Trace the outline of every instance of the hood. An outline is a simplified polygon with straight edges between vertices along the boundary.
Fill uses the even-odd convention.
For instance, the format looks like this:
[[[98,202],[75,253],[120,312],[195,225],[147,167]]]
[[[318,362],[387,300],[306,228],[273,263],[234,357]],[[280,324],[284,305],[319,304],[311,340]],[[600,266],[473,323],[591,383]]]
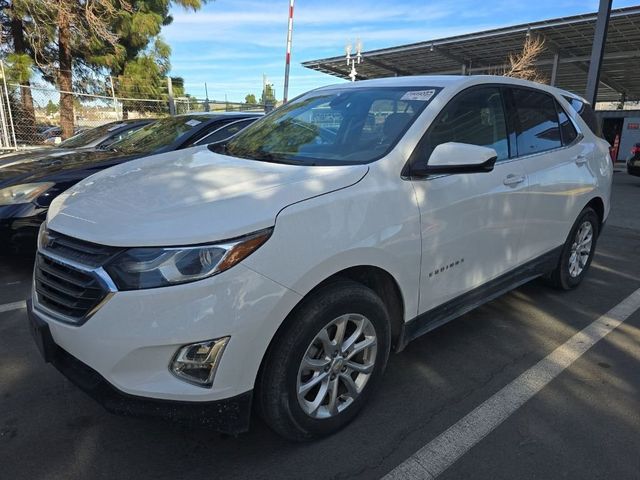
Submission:
[[[17,159],[4,164],[0,162],[0,188],[18,184],[45,181],[55,181],[59,178],[73,178],[76,172],[89,171],[81,176],[87,176],[94,172],[89,170],[94,169],[98,170],[121,162],[132,157],[131,155],[125,155],[109,151],[90,149],[77,149],[71,150],[51,149],[45,152],[37,151],[21,156]]]
[[[323,167],[277,164],[225,156],[211,152],[206,146],[147,157],[123,164],[101,172],[82,181],[58,197],[51,205],[48,216],[48,225],[52,230],[91,242],[115,246],[176,246],[212,242],[232,238],[274,225],[276,216],[281,209],[294,203],[355,184],[369,171],[366,165]]]
[[[0,169],[23,162],[27,162],[39,160],[51,156],[53,157],[70,153],[73,151],[66,149],[60,149],[52,147],[40,148],[27,151],[21,151],[3,155],[0,158]]]
[[[41,147],[27,150],[19,150],[9,153],[2,154],[0,157],[0,167],[22,160],[24,158],[39,158],[40,156],[49,154],[59,150],[53,147]]]

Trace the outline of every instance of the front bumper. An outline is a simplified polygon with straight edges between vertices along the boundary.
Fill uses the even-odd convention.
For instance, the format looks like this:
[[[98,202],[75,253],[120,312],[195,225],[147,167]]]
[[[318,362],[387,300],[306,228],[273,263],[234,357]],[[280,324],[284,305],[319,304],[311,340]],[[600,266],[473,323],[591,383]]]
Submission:
[[[153,417],[212,428],[223,433],[236,434],[248,431],[251,411],[252,390],[231,398],[209,402],[187,402],[160,400],[125,394],[116,388],[97,372],[58,346],[54,341],[48,325],[33,309],[32,302],[28,301],[27,309],[30,329],[35,341],[45,360],[55,367],[75,385],[99,403],[109,412],[126,416]]]
[[[49,355],[55,365],[69,377],[69,364],[82,367],[82,378],[93,378],[99,385],[97,399],[110,410],[130,414],[149,414],[149,410],[157,412],[162,411],[173,418],[176,405],[187,404],[199,416],[229,410],[242,411],[250,405],[250,398],[265,352],[285,317],[301,299],[300,295],[240,264],[222,273],[201,281],[168,287],[130,291],[117,291],[82,325],[71,325],[55,318],[55,314],[42,308],[34,295],[30,315],[46,325],[54,353]],[[177,350],[184,345],[227,336],[230,338],[217,368],[212,387],[208,388],[192,385],[170,373],[169,365]],[[115,400],[123,397],[136,402]],[[139,408],[142,402],[147,402],[145,408]],[[205,420],[214,425],[218,420]],[[239,419],[235,424],[244,425]],[[172,407],[160,407],[166,403]]]
[[[25,204],[0,206],[0,241],[1,251],[32,253],[36,250],[37,233],[41,223],[46,219],[47,208],[37,206],[33,204]]]

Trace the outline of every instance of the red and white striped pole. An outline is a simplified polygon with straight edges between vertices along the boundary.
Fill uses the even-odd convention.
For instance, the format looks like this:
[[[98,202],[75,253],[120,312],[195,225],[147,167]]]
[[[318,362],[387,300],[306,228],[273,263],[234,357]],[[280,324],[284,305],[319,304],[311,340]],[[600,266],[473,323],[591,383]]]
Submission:
[[[285,69],[284,86],[283,103],[287,103],[288,99],[289,76],[292,39],[293,22],[294,4],[294,0],[289,0],[289,10],[288,27],[286,49]]]

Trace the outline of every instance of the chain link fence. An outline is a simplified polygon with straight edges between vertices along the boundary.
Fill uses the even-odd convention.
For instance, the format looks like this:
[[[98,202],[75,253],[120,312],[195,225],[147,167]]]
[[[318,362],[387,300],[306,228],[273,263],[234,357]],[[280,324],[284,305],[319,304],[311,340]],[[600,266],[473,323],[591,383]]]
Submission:
[[[60,122],[60,106],[61,92],[47,85],[35,85],[26,86],[3,82],[0,105],[0,148],[5,151],[59,143],[63,137]],[[240,103],[198,99],[193,97],[169,97],[165,100],[120,97],[70,92],[73,98],[73,116],[74,134],[108,123],[127,119],[158,118],[170,115],[198,112],[250,111],[265,111],[263,106]]]

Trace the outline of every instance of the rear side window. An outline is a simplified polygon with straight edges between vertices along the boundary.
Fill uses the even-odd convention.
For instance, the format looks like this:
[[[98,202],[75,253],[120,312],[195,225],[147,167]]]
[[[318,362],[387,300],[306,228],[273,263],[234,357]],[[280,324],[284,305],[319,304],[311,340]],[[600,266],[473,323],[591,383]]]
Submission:
[[[441,112],[427,134],[425,149],[425,158],[429,157],[434,148],[440,144],[451,142],[463,143],[493,148],[498,153],[498,160],[509,159],[509,150],[505,114],[500,89],[493,87],[481,87],[464,92],[453,99]]]
[[[517,136],[518,155],[523,156],[551,150],[562,146],[560,128],[554,99],[549,95],[535,90],[523,89],[513,89],[513,94],[518,125]]]
[[[563,97],[580,116],[594,134],[601,137],[602,135],[599,122],[593,109],[590,104],[579,99],[567,96]]]
[[[563,145],[568,145],[572,143],[577,139],[578,135],[577,131],[572,121],[571,121],[566,113],[556,101],[556,105],[558,113],[561,131],[562,141]]]

